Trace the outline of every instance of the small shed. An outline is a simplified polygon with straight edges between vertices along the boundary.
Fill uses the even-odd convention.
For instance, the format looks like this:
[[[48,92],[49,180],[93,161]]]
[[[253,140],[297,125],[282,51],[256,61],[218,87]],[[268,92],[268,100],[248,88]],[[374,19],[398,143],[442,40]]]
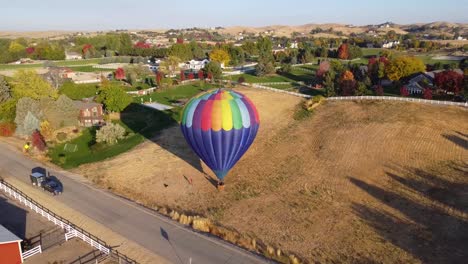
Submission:
[[[5,264],[20,264],[23,262],[21,244],[22,239],[21,239],[4,227],[4,226],[0,225],[0,263]]]

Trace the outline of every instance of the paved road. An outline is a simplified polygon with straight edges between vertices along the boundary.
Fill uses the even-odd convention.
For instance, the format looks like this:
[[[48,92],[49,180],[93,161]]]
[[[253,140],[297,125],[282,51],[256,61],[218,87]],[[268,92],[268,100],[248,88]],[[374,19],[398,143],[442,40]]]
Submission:
[[[194,232],[173,221],[161,216],[134,203],[101,190],[92,187],[80,180],[81,176],[62,171],[55,171],[51,170],[51,174],[57,177],[62,183],[64,187],[64,193],[56,198],[74,209],[102,224],[119,234],[137,243],[160,256],[174,263],[190,263],[190,258],[192,264],[203,263],[223,263],[227,264],[234,263],[269,263],[265,260],[246,251],[228,244],[218,239]],[[26,157],[21,153],[11,150],[10,146],[0,141],[0,169],[21,180],[29,183],[29,176],[31,168],[42,165]]]

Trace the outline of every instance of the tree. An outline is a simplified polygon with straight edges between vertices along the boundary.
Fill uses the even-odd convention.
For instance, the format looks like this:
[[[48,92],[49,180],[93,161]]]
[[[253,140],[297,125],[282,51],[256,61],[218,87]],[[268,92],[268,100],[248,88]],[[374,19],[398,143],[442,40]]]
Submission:
[[[382,85],[378,85],[376,88],[376,95],[379,96],[383,96],[384,94],[383,86]]]
[[[269,37],[259,37],[256,45],[258,50],[259,56],[260,59],[264,59],[268,61],[273,60],[272,47],[272,43]]]
[[[262,76],[273,73],[275,72],[275,68],[272,61],[270,60],[264,59],[260,59],[255,67],[255,74],[258,76]]]
[[[204,74],[203,70],[199,70],[198,73],[198,78],[199,80],[203,80],[204,78]]]
[[[174,76],[177,71],[178,70],[180,61],[181,61],[179,57],[171,56],[170,55],[167,59],[162,62],[159,68],[159,70],[164,71],[162,72],[167,72],[170,76]]]
[[[342,43],[338,49],[338,58],[343,60],[347,60],[349,57],[349,53],[348,44],[346,43]]]
[[[222,72],[219,62],[212,61],[205,65],[205,66],[203,69],[204,73],[205,72],[209,79],[217,79],[221,78]]]
[[[15,118],[16,109],[16,105],[17,101],[13,99],[11,99],[1,104],[0,105],[0,121],[8,121],[10,122],[14,120]]]
[[[426,68],[425,65],[421,59],[414,57],[403,56],[392,59],[385,68],[385,72],[388,78],[393,81],[396,81],[404,77],[406,77],[412,74],[420,72],[424,72]]]
[[[3,122],[1,123],[0,124],[0,136],[7,137],[9,137],[13,135],[15,131],[15,127],[16,128],[14,124],[9,122]]]
[[[357,82],[357,87],[355,93],[356,95],[360,96],[367,95],[369,91],[367,88],[367,86],[362,82]]]
[[[281,65],[280,72],[285,73],[290,73],[292,69],[292,65],[289,63],[282,63]]]
[[[194,79],[194,75],[191,71],[188,76],[189,81],[190,80],[193,80]]]
[[[44,151],[46,147],[46,144],[44,138],[41,134],[39,130],[37,129],[33,131],[31,135],[32,146],[34,147],[40,151]]]
[[[49,122],[46,120],[40,123],[40,131],[44,138],[49,141],[53,139],[54,134],[54,130],[51,126]]]
[[[176,57],[183,61],[187,61],[193,59],[193,56],[192,51],[190,45],[178,43],[173,45],[169,48],[169,55],[172,56]]]
[[[191,48],[192,57],[198,59],[200,59],[205,58],[205,54],[203,50],[195,41],[191,41],[189,44],[190,50]]]
[[[57,98],[57,91],[50,86],[50,84],[43,79],[34,71],[31,70],[27,71],[21,70],[13,75],[15,81],[12,85],[12,93],[15,98],[29,97],[33,99],[38,99],[42,97],[50,97]]]
[[[35,117],[40,120],[43,118],[43,113],[39,104],[39,102],[28,97],[25,97],[18,100],[16,106],[16,115],[14,121],[16,125],[17,129],[17,133],[20,135],[24,135],[28,136],[32,133],[32,129],[29,133],[24,133],[24,127],[26,116],[30,113],[34,113]],[[39,128],[39,122],[38,120],[38,124],[37,128]]]
[[[122,80],[125,79],[125,73],[124,69],[119,67],[120,68],[117,68],[114,74],[114,78],[118,80]]]
[[[409,92],[406,86],[402,86],[400,89],[400,95],[404,97],[408,97],[409,96]]]
[[[336,74],[334,70],[332,69],[331,69],[327,72],[326,72],[324,76],[325,76],[323,84],[324,84],[326,95],[327,97],[331,97],[336,95],[335,84],[334,82]]]
[[[219,48],[216,48],[211,52],[209,56],[211,61],[217,62],[221,65],[228,65],[230,58],[229,54],[224,50]]]
[[[103,103],[108,111],[115,112],[120,112],[126,108],[132,101],[132,99],[125,91],[122,87],[114,85],[109,85],[101,89],[97,98],[97,101]]]
[[[347,48],[349,48],[349,54],[348,59],[353,59],[362,57],[363,55],[361,48],[355,45],[351,45]]]
[[[434,82],[438,88],[444,90],[446,93],[449,92],[456,94],[459,94],[463,88],[463,79],[464,79],[463,75],[456,73],[458,72],[452,71],[444,71],[435,74]]]
[[[113,144],[117,143],[117,141],[124,138],[125,134],[126,133],[124,128],[120,125],[118,124],[110,123],[100,128],[97,132],[96,130],[96,142],[100,143],[103,142],[109,144]]]
[[[351,71],[347,70],[343,72],[340,78],[340,84],[342,92],[342,94],[345,96],[349,96],[354,94],[356,86],[356,82],[354,78],[354,76]]]
[[[11,98],[11,90],[9,85],[2,75],[0,75],[0,104],[1,104],[7,101]]]
[[[317,72],[317,76],[320,77],[324,76],[324,74],[326,74],[330,69],[330,62],[328,61],[322,61],[319,66],[319,68]]]
[[[432,90],[428,88],[425,88],[424,90],[423,97],[424,99],[431,100],[432,98]]]
[[[34,131],[39,129],[40,127],[40,120],[30,112],[28,111],[25,117],[23,122],[19,124],[17,122],[17,125],[16,134],[20,136],[26,137],[31,135]]]
[[[75,106],[72,100],[65,95],[61,95],[55,102],[56,108],[60,113],[60,118],[56,119],[55,118],[55,123],[51,121],[51,124],[57,125],[55,127],[73,126],[78,124],[78,121],[79,111]],[[44,114],[46,118],[46,119],[51,120],[53,119],[48,118],[47,119],[48,115],[45,111]]]
[[[48,71],[44,76],[46,79],[55,90],[56,88],[56,90],[60,88],[64,82],[64,78],[62,76],[60,68],[56,67],[50,67]]]
[[[241,48],[245,51],[246,54],[250,56],[254,56],[258,55],[258,51],[257,47],[255,43],[251,41],[246,41],[242,44]]]
[[[180,72],[180,80],[183,81],[185,80],[185,72],[186,71],[182,70]]]

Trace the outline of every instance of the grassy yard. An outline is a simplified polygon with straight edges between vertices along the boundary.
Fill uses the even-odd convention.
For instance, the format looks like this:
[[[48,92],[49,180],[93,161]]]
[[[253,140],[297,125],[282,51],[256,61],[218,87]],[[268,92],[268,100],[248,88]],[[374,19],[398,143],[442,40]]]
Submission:
[[[96,95],[99,89],[98,84],[94,83],[90,84],[76,84],[72,82],[65,82],[61,88],[60,88],[59,92],[74,100],[79,100],[83,98],[86,98],[91,97]]]
[[[225,79],[229,79],[229,78],[234,81],[237,81],[239,77],[243,77],[245,78],[245,82],[252,83],[257,83],[278,82],[290,82],[294,81],[294,80],[287,77],[276,74],[271,75],[267,76],[259,77],[252,74],[241,74],[239,75],[227,76],[223,78]]]
[[[52,62],[58,66],[76,66],[94,64],[98,64],[101,59],[102,58],[92,58],[94,59],[74,60],[70,60],[54,61]],[[5,70],[24,69],[35,68],[39,68],[43,67],[44,63],[45,62],[39,62],[41,63],[23,64],[0,64],[0,70]]]
[[[140,103],[142,97],[145,102],[148,102],[150,99],[154,102],[163,103],[161,104],[171,105],[175,100],[187,98],[188,99],[205,90],[217,87],[221,87],[222,86],[211,84],[205,83],[201,87],[199,83],[193,83],[191,84],[181,85],[163,89],[149,95],[139,97],[135,97],[134,100],[135,102]]]
[[[383,49],[381,48],[361,48],[364,58],[365,57],[378,56]]]
[[[158,132],[176,122],[173,118],[173,112],[169,111],[158,111],[133,103],[121,113],[121,120],[115,121],[126,128],[127,136],[114,145],[110,145],[96,142],[95,139],[96,128],[87,128],[83,130],[81,135],[69,142],[63,143],[49,149],[48,155],[54,163],[66,169],[74,168],[82,164],[100,161],[118,155],[127,151],[141,143],[146,139],[150,139]],[[77,151],[71,152],[65,150],[65,144],[77,145]]]

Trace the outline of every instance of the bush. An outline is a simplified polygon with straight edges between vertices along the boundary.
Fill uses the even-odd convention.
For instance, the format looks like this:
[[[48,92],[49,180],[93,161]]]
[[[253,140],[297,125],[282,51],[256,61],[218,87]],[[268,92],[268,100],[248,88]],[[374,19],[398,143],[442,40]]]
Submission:
[[[240,76],[237,81],[240,85],[241,84],[245,82],[245,78],[242,76]]]
[[[14,123],[6,122],[4,123],[0,123],[0,136],[7,137],[8,137],[12,136],[15,131],[16,126],[15,125]]]
[[[56,136],[57,140],[62,141],[66,140],[67,138],[67,134],[64,132],[58,132]]]
[[[44,151],[46,147],[46,145],[45,141],[43,137],[39,131],[40,130],[35,130],[32,134],[32,145],[38,149],[40,151]]]
[[[103,142],[110,144],[115,144],[119,139],[123,139],[125,135],[125,130],[122,126],[118,124],[111,123],[109,124],[104,126],[96,132],[96,142],[100,143]]]

